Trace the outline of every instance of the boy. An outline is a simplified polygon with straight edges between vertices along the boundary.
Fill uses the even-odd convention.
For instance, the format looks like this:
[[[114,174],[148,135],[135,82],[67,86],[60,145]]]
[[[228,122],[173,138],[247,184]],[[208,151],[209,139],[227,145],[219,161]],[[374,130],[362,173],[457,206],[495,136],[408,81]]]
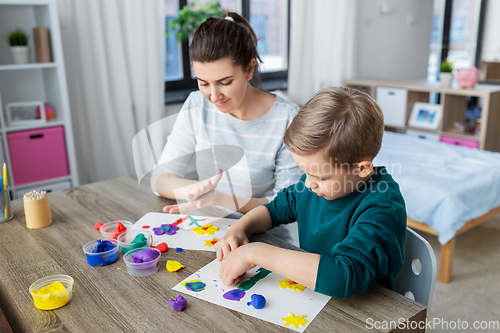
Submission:
[[[403,265],[406,227],[406,215],[405,204],[398,185],[383,167],[373,167],[372,160],[380,149],[383,133],[383,115],[377,103],[368,95],[362,92],[345,88],[327,88],[318,93],[303,106],[285,133],[283,140],[299,167],[305,172],[299,182],[280,191],[272,202],[252,210],[231,226],[224,237],[215,246],[218,260],[222,260],[220,275],[222,282],[228,285],[237,284],[240,276],[257,265],[288,278],[318,292],[338,298],[347,298],[354,294],[364,293],[373,280],[393,290],[393,278]],[[281,224],[291,223],[298,221],[300,246],[309,253],[284,249],[258,242],[249,243],[247,236],[266,231]]]

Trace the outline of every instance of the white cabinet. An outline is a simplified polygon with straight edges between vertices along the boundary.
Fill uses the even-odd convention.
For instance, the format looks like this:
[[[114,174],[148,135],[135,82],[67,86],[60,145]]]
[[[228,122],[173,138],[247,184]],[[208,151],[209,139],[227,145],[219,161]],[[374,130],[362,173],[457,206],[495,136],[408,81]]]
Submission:
[[[9,51],[9,45],[5,42],[0,40],[0,121],[1,149],[4,153],[9,172],[8,177],[10,189],[15,196],[31,189],[42,188],[59,188],[60,183],[66,187],[79,185],[67,88],[58,17],[55,0],[0,0],[0,36],[4,36],[9,31],[20,27],[29,34],[30,58],[30,64],[13,64]],[[65,174],[55,177],[42,178],[26,183],[16,183],[16,173],[25,172],[13,168],[12,157],[25,147],[21,145],[10,145],[14,151],[10,152],[8,139],[16,132],[32,130],[38,130],[42,133],[56,127],[63,128],[63,138],[66,149],[66,162],[69,171]],[[35,121],[16,125],[7,123],[5,104],[19,102],[38,102],[49,103],[55,109],[55,115],[53,119],[42,122]],[[36,27],[47,27],[50,32],[52,63],[36,63],[35,48],[32,29]],[[46,150],[47,154],[43,154],[38,158],[51,159],[51,145],[47,145]],[[37,162],[27,158],[25,162],[30,168],[37,168]]]
[[[386,126],[403,127],[405,124],[406,118],[405,120],[406,103],[407,93],[405,89],[382,87],[376,87],[376,99],[384,115],[384,122]]]

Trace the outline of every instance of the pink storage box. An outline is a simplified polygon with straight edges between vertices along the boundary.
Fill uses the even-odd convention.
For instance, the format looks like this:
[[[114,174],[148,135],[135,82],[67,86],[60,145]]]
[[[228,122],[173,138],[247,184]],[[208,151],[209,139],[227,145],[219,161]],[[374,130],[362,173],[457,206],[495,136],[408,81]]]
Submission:
[[[53,127],[7,133],[7,136],[11,159],[12,167],[12,172],[15,184],[17,185],[66,176],[70,173],[69,172],[63,126]]]
[[[477,148],[480,146],[479,145],[478,141],[471,140],[453,137],[447,136],[441,136],[441,141],[450,144],[472,148]]]

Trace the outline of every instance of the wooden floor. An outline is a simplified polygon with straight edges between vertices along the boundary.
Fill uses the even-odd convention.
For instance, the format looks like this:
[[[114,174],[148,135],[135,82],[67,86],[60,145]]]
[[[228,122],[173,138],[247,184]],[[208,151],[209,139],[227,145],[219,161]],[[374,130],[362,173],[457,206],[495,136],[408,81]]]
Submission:
[[[475,219],[468,221],[461,229],[456,232],[454,237],[447,243],[441,246],[441,251],[439,267],[438,280],[443,283],[447,283],[451,282],[452,276],[452,270],[456,236],[457,236],[477,226],[500,213],[500,206],[491,210],[487,213]],[[408,218],[407,221],[407,225],[411,228],[428,233],[433,235],[438,236],[438,233],[429,227],[426,223],[418,222]]]

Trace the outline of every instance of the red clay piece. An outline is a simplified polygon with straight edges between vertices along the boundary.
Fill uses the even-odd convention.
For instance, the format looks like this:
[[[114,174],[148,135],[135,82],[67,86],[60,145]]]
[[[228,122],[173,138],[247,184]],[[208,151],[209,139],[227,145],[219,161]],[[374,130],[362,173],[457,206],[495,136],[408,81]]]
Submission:
[[[95,230],[99,230],[100,228],[103,224],[102,222],[99,222],[95,224],[94,227]]]
[[[160,252],[164,252],[168,250],[168,246],[167,243],[163,242],[163,243],[158,244],[155,248],[159,250]]]
[[[117,221],[117,227],[116,229],[112,231],[111,238],[116,240],[119,235],[127,230],[125,226],[120,222]]]
[[[149,225],[145,225],[141,227],[144,229],[148,229],[151,227]]]
[[[186,215],[186,216],[177,220],[173,223],[171,223],[171,225],[176,226],[180,224],[186,220],[190,217],[190,215]]]

